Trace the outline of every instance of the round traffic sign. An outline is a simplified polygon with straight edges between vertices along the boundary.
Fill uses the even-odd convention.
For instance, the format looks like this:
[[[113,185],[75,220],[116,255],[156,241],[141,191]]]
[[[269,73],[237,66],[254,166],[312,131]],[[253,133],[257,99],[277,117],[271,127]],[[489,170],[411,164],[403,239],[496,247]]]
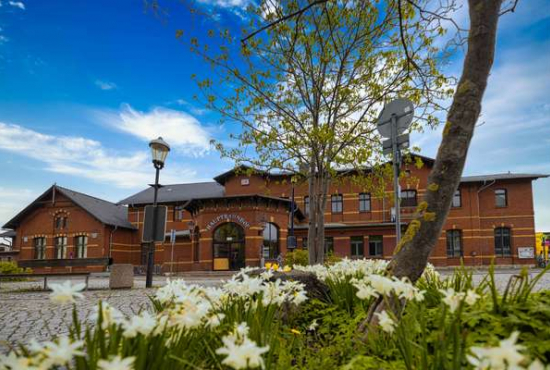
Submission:
[[[399,98],[385,105],[377,121],[377,128],[381,136],[388,138],[391,138],[391,119],[392,115],[395,115],[397,119],[397,131],[396,135],[399,135],[406,131],[412,121],[414,114],[414,108],[413,104],[409,99]]]

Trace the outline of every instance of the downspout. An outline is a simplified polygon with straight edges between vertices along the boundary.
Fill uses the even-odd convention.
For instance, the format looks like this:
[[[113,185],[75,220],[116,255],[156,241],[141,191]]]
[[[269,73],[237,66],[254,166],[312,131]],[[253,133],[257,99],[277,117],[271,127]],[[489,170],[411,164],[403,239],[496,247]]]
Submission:
[[[112,252],[113,234],[117,231],[118,227],[119,226],[115,226],[114,229],[111,230],[109,240],[109,259],[113,258],[112,257]]]
[[[496,183],[496,180],[492,180],[492,182],[488,184],[486,184],[486,180],[484,180],[483,185],[477,192],[477,205],[478,225],[479,235],[481,235],[481,222],[480,207],[480,203],[479,196],[480,192],[488,188]],[[483,254],[481,244],[480,246],[480,257],[481,265],[483,265]]]

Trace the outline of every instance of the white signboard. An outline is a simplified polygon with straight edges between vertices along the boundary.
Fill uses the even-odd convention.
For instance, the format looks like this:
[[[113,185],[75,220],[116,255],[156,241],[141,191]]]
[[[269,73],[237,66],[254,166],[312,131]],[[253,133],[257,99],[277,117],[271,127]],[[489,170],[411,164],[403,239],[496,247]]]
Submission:
[[[534,247],[519,247],[518,250],[518,257],[521,259],[527,259],[534,258],[535,256],[535,252]]]

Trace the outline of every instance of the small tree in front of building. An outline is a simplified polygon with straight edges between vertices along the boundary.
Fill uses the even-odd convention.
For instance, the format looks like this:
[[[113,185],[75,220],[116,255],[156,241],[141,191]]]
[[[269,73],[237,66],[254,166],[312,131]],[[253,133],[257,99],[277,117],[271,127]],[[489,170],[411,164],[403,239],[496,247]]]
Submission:
[[[310,264],[324,261],[324,215],[329,184],[337,178],[338,169],[371,167],[382,162],[381,145],[376,130],[376,120],[383,104],[397,97],[407,98],[414,102],[417,113],[414,128],[438,124],[435,114],[441,107],[438,103],[450,94],[449,81],[440,71],[444,51],[434,41],[445,32],[443,26],[430,17],[420,17],[412,3],[397,1],[374,2],[349,0],[329,1],[282,0],[266,0],[256,7],[249,7],[250,24],[236,37],[227,29],[209,31],[209,42],[199,42],[199,38],[190,37],[191,50],[201,56],[212,68],[215,77],[202,78],[194,75],[202,94],[197,98],[222,115],[222,120],[241,124],[238,133],[232,136],[240,142],[237,147],[215,143],[222,155],[231,158],[238,164],[247,164],[259,169],[287,171],[307,180],[310,201],[308,239]],[[441,12],[449,11],[451,7],[437,9]],[[183,30],[177,36],[183,39]]]

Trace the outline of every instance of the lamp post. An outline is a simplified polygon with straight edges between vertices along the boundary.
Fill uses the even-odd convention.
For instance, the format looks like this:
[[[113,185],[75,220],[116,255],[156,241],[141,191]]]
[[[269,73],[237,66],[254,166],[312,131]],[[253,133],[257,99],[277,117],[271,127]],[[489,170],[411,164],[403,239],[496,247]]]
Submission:
[[[153,186],[154,190],[153,210],[153,220],[152,224],[153,230],[153,240],[150,245],[148,253],[146,276],[146,287],[148,288],[152,287],[154,263],[155,244],[157,229],[156,225],[158,216],[157,202],[158,190],[161,186],[159,183],[159,172],[164,167],[164,163],[170,149],[169,145],[160,137],[158,139],[154,139],[148,144],[151,149],[153,166],[156,168],[155,181]]]

